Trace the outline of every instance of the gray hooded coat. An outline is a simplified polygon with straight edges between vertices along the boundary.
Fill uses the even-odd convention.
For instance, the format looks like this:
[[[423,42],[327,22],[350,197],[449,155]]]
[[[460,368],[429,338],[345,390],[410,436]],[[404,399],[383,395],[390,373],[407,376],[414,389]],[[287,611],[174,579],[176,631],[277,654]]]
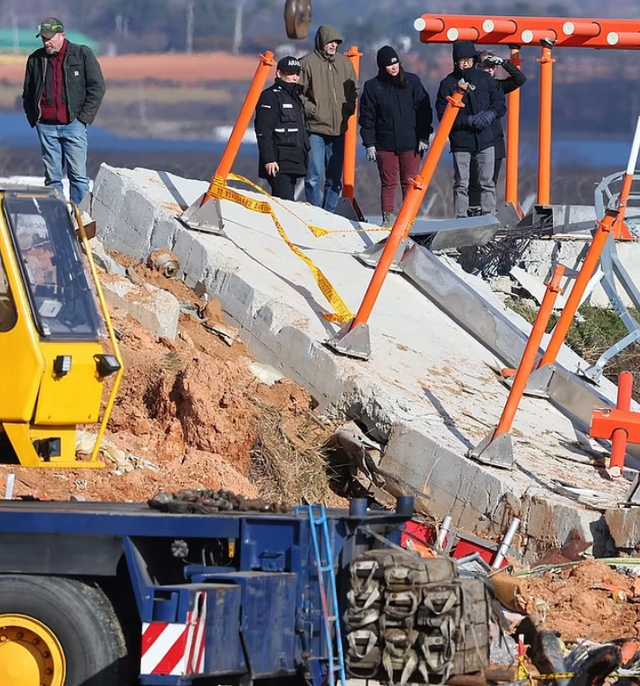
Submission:
[[[315,37],[315,50],[301,58],[301,73],[300,84],[303,89],[300,97],[306,118],[306,127],[309,133],[333,136],[339,136],[346,131],[349,119],[355,112],[358,86],[355,71],[349,58],[340,53],[330,56],[324,51],[324,46],[333,40],[343,43],[343,37],[337,29],[327,24],[319,27]]]

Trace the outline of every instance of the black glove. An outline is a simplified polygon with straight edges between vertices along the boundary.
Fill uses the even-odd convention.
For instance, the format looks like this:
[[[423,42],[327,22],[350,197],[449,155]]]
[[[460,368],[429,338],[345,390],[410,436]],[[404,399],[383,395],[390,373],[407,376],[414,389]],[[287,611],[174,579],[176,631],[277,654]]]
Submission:
[[[472,127],[477,130],[480,131],[490,126],[494,122],[495,118],[495,114],[492,110],[487,110],[479,113],[473,116],[473,122]]]

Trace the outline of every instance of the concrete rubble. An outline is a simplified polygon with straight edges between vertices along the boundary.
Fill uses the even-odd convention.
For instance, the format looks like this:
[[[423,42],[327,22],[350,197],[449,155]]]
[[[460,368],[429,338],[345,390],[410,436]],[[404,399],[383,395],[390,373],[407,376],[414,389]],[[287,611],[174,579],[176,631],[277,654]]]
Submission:
[[[225,314],[240,331],[240,336],[259,361],[272,366],[307,389],[323,408],[331,407],[358,421],[372,439],[386,445],[379,466],[426,496],[433,516],[453,515],[454,526],[489,537],[501,534],[515,515],[522,520],[520,547],[530,557],[551,546],[562,546],[573,529],[594,544],[596,555],[612,551],[617,532],[610,534],[604,510],[615,510],[624,499],[629,483],[604,481],[596,468],[597,458],[583,448],[583,439],[565,416],[543,399],[525,398],[515,421],[513,435],[517,468],[509,472],[477,464],[465,456],[497,423],[509,391],[498,377],[502,363],[398,274],[389,275],[370,322],[372,355],[368,363],[337,356],[323,345],[338,329],[323,318],[329,307],[308,269],[278,235],[271,218],[223,200],[224,237],[187,230],[176,217],[206,189],[208,184],[144,169],[115,169],[103,164],[96,179],[89,209],[99,228],[98,236],[106,247],[145,261],[154,250],[170,249],[180,261],[179,279],[222,303]],[[282,202],[274,208],[291,241],[311,257],[337,289],[352,311],[356,311],[373,273],[352,256],[385,236],[378,228],[359,224],[306,205]],[[482,280],[460,272],[460,276],[504,311],[504,306]],[[567,485],[602,495],[595,503],[555,492]],[[566,348],[559,361],[572,372],[581,360]],[[597,390],[612,402],[616,388],[604,379]],[[332,231],[317,239],[304,222]],[[513,312],[505,312],[525,332],[531,327]],[[245,196],[265,200],[260,193],[242,190]]]
[[[131,316],[157,337],[172,340],[176,338],[180,313],[180,304],[176,297],[167,291],[146,283],[138,284],[114,274],[103,277],[102,283],[104,294],[107,302],[111,307],[116,308]]]

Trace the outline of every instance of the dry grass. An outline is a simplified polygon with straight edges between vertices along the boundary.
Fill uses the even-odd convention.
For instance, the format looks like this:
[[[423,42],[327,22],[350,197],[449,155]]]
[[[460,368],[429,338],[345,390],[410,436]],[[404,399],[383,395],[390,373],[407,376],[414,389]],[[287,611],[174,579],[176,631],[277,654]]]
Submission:
[[[331,481],[324,446],[332,431],[330,427],[322,426],[310,412],[303,423],[290,424],[278,409],[264,404],[258,398],[250,397],[259,410],[256,425],[256,438],[251,455],[251,480],[257,486],[262,498],[292,504],[305,504],[321,503],[326,505],[337,504],[330,485]]]

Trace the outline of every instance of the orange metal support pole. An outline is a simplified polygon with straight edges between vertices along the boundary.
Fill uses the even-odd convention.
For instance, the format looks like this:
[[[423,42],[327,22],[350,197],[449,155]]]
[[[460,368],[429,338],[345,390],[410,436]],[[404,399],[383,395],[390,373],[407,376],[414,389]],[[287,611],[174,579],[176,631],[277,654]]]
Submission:
[[[459,85],[455,94],[451,97],[437,132],[434,138],[420,173],[413,181],[400,210],[386,244],[382,255],[357,314],[352,323],[349,330],[353,330],[358,326],[367,324],[371,314],[398,249],[407,231],[417,215],[436,170],[439,161],[447,143],[448,137],[459,111],[464,105],[462,101],[465,93],[466,87]]]
[[[613,431],[610,465],[610,468],[617,467],[621,469],[624,467],[625,457],[628,439],[628,432],[623,428],[618,428]],[[633,375],[628,372],[622,372],[619,377],[618,386],[617,409],[620,410],[630,411],[633,386]]]
[[[551,171],[552,120],[553,96],[553,65],[555,61],[552,57],[551,48],[543,47],[542,56],[538,61],[541,65],[540,96],[539,165],[538,188],[538,204],[545,205],[550,205]]]
[[[356,111],[350,118],[345,136],[345,144],[343,178],[343,196],[353,202],[355,195],[356,169],[357,145],[357,106]],[[345,53],[352,63],[357,77],[359,78],[360,72],[360,59],[362,56],[357,46],[352,46],[349,52]]]
[[[521,99],[521,92],[519,88],[508,95],[507,145],[505,202],[512,204],[520,214],[521,213],[518,199],[519,181],[519,159],[520,137]],[[511,49],[511,60],[515,66],[520,67],[522,63],[519,49]]]
[[[581,301],[583,295],[590,280],[595,272],[603,250],[616,221],[618,211],[609,211],[602,222],[600,222],[586,257],[546,350],[539,367],[554,364],[557,358],[558,353],[565,340]]]
[[[512,386],[511,390],[492,440],[503,434],[511,431],[514,418],[526,388],[530,376],[533,370],[540,345],[558,295],[562,290],[559,286],[565,270],[563,265],[558,265],[550,282],[546,284],[547,289],[526,346]]]
[[[211,197],[211,192],[215,183],[225,182],[237,157],[244,136],[254,114],[260,96],[263,90],[274,63],[273,58],[275,53],[268,51],[260,57],[260,62],[257,68],[252,82],[228,142],[224,153],[206,194],[203,203]]]

